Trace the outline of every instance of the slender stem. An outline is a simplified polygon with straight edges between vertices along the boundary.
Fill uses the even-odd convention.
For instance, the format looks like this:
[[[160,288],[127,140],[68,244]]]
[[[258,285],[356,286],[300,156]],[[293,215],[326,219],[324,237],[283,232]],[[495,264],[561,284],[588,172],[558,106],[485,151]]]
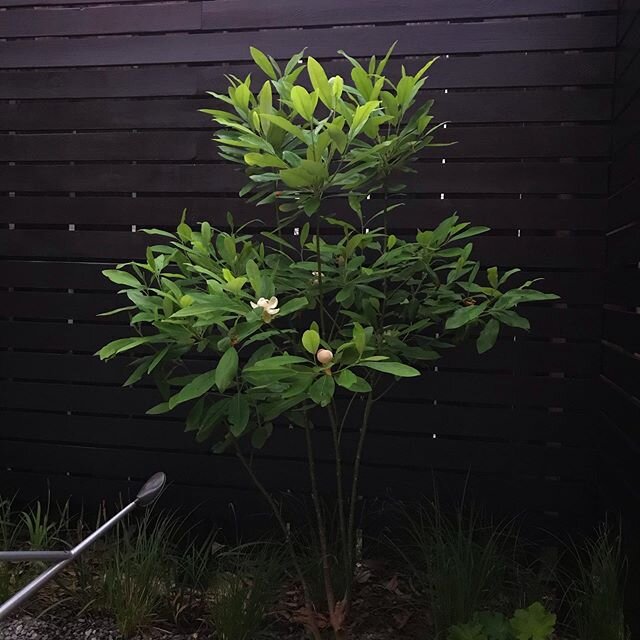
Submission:
[[[374,402],[372,392],[369,392],[363,414],[363,415],[354,463],[349,510],[348,528],[350,560],[352,566],[354,561],[355,535],[355,521],[358,492],[359,476],[365,439],[368,428],[370,414]],[[351,603],[352,587],[352,581],[347,581],[347,587],[344,600],[345,604],[345,611],[348,612]]]
[[[342,551],[344,557],[345,565],[344,569],[349,577],[352,573],[352,568],[349,561],[351,556],[348,547],[349,538],[347,534],[344,497],[342,456],[340,439],[340,435],[335,404],[332,400],[332,403],[327,407],[330,421],[334,448],[337,495],[338,505],[338,513]]]
[[[355,392],[351,397],[351,398],[342,417],[339,428],[339,438],[341,438],[343,430],[346,424],[346,422],[353,404],[357,397],[360,397]]]
[[[251,466],[243,454],[237,442],[235,444],[236,455],[247,472],[256,487],[263,496],[269,505],[285,537],[285,543],[291,559],[292,564],[300,582],[303,590],[305,605],[308,612],[308,620],[307,624],[314,640],[321,640],[322,637],[314,617],[314,609],[309,587],[303,573],[291,539],[290,531],[286,524],[278,507],[273,498],[266,488],[256,475]]]
[[[326,526],[323,515],[318,488],[317,481],[314,455],[309,424],[306,420],[306,425],[304,427],[309,467],[309,473],[311,485],[311,493],[317,521],[323,574],[324,579],[325,591],[330,618],[333,619],[336,608],[335,596],[331,576],[331,569],[329,561],[329,554],[327,541]]]
[[[324,339],[328,339],[325,332],[325,323],[324,314],[325,316],[323,293],[323,284],[322,263],[320,245],[320,217],[316,212],[316,256],[318,279],[319,305],[320,323],[321,334]]]

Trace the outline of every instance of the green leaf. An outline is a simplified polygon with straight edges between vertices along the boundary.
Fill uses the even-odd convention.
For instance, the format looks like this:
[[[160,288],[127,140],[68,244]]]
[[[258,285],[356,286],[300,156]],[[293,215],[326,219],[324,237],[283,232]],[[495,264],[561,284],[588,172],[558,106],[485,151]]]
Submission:
[[[301,167],[297,167],[295,168],[289,168],[281,170],[279,174],[285,184],[292,189],[304,188],[313,185],[316,179],[313,175]]]
[[[332,109],[334,98],[333,93],[326,74],[321,64],[312,57],[310,56],[307,61],[307,70],[313,87],[316,91],[320,99],[327,108]]]
[[[283,169],[288,168],[288,165],[282,160],[276,156],[271,154],[259,153],[250,152],[244,155],[244,160],[247,165],[252,166],[256,166],[264,168],[267,167],[273,167]]]
[[[299,297],[288,301],[280,307],[280,312],[277,317],[285,316],[305,308],[309,305],[309,300],[305,297]]]
[[[238,367],[239,358],[236,350],[234,347],[230,347],[223,354],[215,370],[215,384],[220,391],[223,392],[227,389],[235,377]]]
[[[270,78],[274,80],[278,77],[277,76],[273,67],[265,54],[258,49],[251,46],[250,51],[251,56],[257,66]]]
[[[400,377],[415,377],[420,375],[420,371],[410,366],[396,362],[389,362],[383,361],[379,362],[361,361],[356,365],[366,367],[378,371]]]
[[[548,640],[555,629],[556,615],[548,612],[541,603],[535,602],[526,609],[518,609],[510,621],[512,630],[517,640]]]
[[[144,286],[137,278],[128,272],[114,269],[107,270],[103,270],[102,274],[112,282],[116,284],[122,285],[135,288],[140,288]]]
[[[230,398],[227,398],[215,401],[206,411],[202,417],[201,421],[201,425],[197,433],[196,438],[197,442],[203,442],[210,437],[216,426],[221,423],[223,419],[227,416]]]
[[[260,114],[260,118],[268,121],[272,123],[296,137],[306,144],[305,132],[299,127],[290,122],[281,116],[272,114]]]
[[[362,355],[366,347],[367,338],[366,337],[366,333],[361,324],[356,322],[353,328],[353,341],[356,348],[360,355]]]
[[[145,344],[164,341],[164,337],[160,335],[154,335],[154,336],[122,338],[112,341],[100,349],[96,354],[103,360],[109,359],[115,355],[132,349],[138,346]]]
[[[166,413],[171,410],[169,402],[163,402],[156,405],[147,410],[145,414],[152,415],[156,415]]]
[[[291,364],[296,364],[307,363],[306,359],[299,356],[282,355],[262,359],[249,366],[245,367],[243,371],[260,371],[281,369]]]
[[[335,382],[332,376],[324,374],[314,382],[309,389],[309,395],[314,402],[322,407],[327,406],[331,401],[333,397],[335,389]]]
[[[371,391],[371,387],[365,379],[356,375],[351,371],[347,369],[341,371],[336,378],[336,383],[340,386],[354,392],[366,393]]]
[[[141,361],[123,384],[123,386],[130,386],[141,379],[147,372],[148,367],[150,358],[145,356]]]
[[[341,127],[335,124],[336,123],[332,123],[327,126],[327,131],[331,140],[335,145],[340,152],[343,153],[348,143],[348,138],[346,134]]]
[[[509,326],[526,330],[530,330],[530,324],[528,319],[521,316],[514,311],[508,310],[499,310],[495,311],[492,311],[492,315],[502,323]]]
[[[305,350],[311,354],[315,355],[318,350],[320,343],[320,337],[317,331],[313,330],[306,330],[303,334],[302,339],[302,343]]]
[[[379,104],[378,100],[367,102],[363,105],[358,106],[355,111],[353,121],[352,121],[349,133],[350,138],[355,138],[366,124],[373,111],[378,108]]]
[[[448,330],[456,329],[472,322],[478,318],[484,311],[487,305],[487,302],[476,305],[471,305],[462,307],[456,310],[452,316],[448,318],[445,324],[445,328]]]
[[[447,640],[488,640],[487,636],[483,631],[482,624],[466,623],[467,624],[454,625],[448,630]]]
[[[291,89],[290,97],[294,108],[303,119],[308,122],[312,121],[317,101],[317,93],[310,94],[304,87],[297,85]]]
[[[201,396],[208,392],[215,385],[216,370],[212,370],[199,375],[186,385],[176,394],[170,398],[169,405],[171,409],[183,403]]]
[[[487,269],[487,277],[490,284],[495,290],[498,286],[498,270],[495,266]]]
[[[272,434],[273,432],[273,425],[270,423],[256,428],[252,434],[251,439],[252,446],[257,449],[261,449]]]
[[[476,343],[478,353],[481,354],[491,349],[495,343],[499,334],[500,324],[495,318],[491,318],[484,327],[481,332]]]
[[[230,400],[228,416],[230,423],[230,431],[236,438],[242,435],[246,428],[250,417],[250,407],[245,395],[238,393]]]
[[[483,612],[478,614],[477,615],[477,620],[481,625],[489,640],[511,640],[512,638],[510,626],[509,622],[502,613],[497,613]]]
[[[259,268],[258,267],[253,259],[249,259],[246,264],[246,272],[247,276],[256,296],[261,298],[262,294],[262,281]]]
[[[194,405],[189,412],[187,416],[185,428],[185,432],[198,431],[202,425],[202,419],[205,407],[205,397],[201,397]]]

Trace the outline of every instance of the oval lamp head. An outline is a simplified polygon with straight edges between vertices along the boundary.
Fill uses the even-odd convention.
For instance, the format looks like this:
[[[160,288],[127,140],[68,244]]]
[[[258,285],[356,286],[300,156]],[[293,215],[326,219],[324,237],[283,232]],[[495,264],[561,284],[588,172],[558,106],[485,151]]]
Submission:
[[[166,483],[166,476],[163,472],[159,472],[151,476],[138,492],[136,497],[136,501],[139,505],[144,507],[148,506],[155,501],[162,491]]]

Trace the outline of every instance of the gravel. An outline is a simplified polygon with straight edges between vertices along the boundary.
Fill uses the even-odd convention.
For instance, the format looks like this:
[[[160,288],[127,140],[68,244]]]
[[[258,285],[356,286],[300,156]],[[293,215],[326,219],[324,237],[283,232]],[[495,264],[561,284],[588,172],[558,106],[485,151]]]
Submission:
[[[52,618],[38,619],[26,615],[6,622],[0,622],[0,640],[124,640],[123,636],[117,631],[113,622],[107,619],[84,617],[79,617],[67,619],[58,619]],[[183,634],[171,633],[161,630],[152,630],[143,636],[137,636],[130,640],[210,640],[210,634]]]

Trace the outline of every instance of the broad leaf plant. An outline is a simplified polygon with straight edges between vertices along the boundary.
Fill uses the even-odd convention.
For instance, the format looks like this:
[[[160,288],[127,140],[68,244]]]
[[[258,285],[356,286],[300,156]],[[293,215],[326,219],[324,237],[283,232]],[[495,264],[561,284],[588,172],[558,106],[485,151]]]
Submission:
[[[149,375],[157,382],[164,399],[147,413],[162,414],[187,406],[186,428],[199,441],[210,442],[215,452],[234,452],[269,503],[284,532],[305,598],[303,621],[311,638],[320,639],[324,619],[337,638],[342,638],[352,601],[358,486],[366,436],[374,405],[401,379],[420,376],[447,350],[467,339],[475,340],[479,354],[491,349],[503,327],[528,330],[529,322],[516,311],[521,303],[547,301],[556,297],[531,288],[532,281],[510,289],[507,281],[517,270],[483,269],[473,257],[470,239],[489,230],[472,226],[453,215],[431,230],[419,230],[409,237],[390,233],[394,217],[402,214],[403,175],[414,171],[412,161],[423,149],[443,144],[435,140],[441,126],[433,121],[431,100],[423,101],[421,94],[432,59],[412,75],[404,69],[396,83],[384,73],[394,47],[380,61],[373,56],[366,66],[346,54],[351,77],[329,76],[320,62],[299,52],[282,67],[271,57],[251,47],[251,54],[264,79],[229,77],[227,94],[212,93],[219,108],[202,110],[213,119],[220,156],[244,169],[247,179],[241,195],[275,213],[271,227],[251,233],[248,226],[238,228],[229,214],[225,228],[214,228],[207,220],[190,227],[184,217],[174,233],[159,229],[146,230],[161,243],[148,247],[145,261],[121,264],[103,274],[121,287],[128,304],[116,311],[130,314],[132,336],[110,342],[98,352],[103,361],[135,350],[134,369],[125,384],[130,385]],[[274,431],[292,426],[303,434],[308,458],[309,482],[321,549],[326,601],[314,602],[280,506],[255,472],[252,451],[266,447]],[[316,472],[314,449],[326,423],[334,453],[337,532],[330,531]],[[343,591],[337,592],[329,540],[335,533],[341,550],[340,564],[348,577]],[[345,447],[346,434],[355,435],[355,447]]]

